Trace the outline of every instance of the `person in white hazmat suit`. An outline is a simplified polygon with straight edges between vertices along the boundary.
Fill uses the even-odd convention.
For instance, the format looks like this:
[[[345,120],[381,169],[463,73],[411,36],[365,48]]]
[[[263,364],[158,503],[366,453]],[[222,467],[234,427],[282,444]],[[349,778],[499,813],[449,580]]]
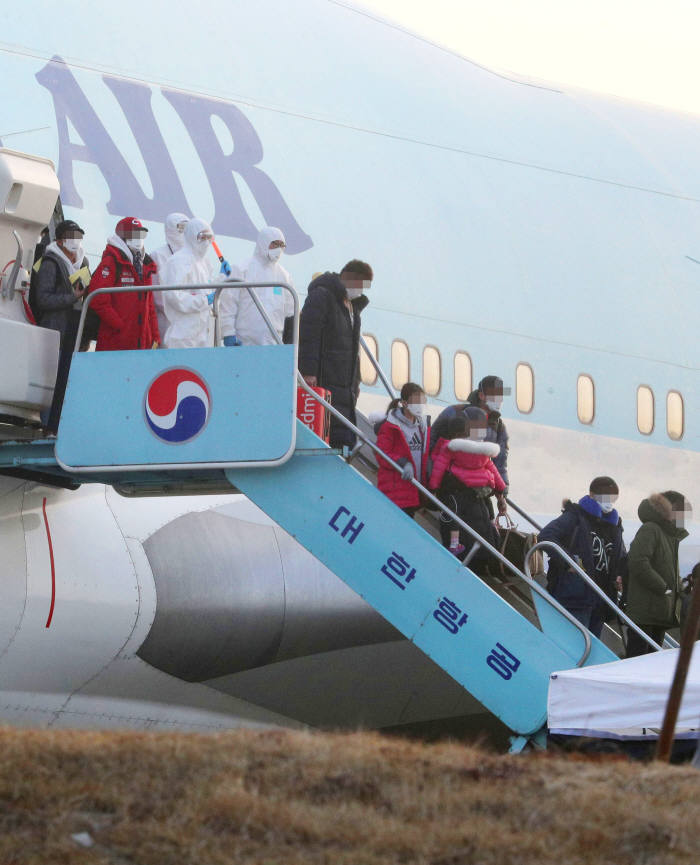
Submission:
[[[282,231],[274,227],[265,227],[259,231],[254,254],[243,270],[242,281],[249,283],[279,283],[271,287],[255,289],[281,340],[283,334],[285,319],[294,315],[293,296],[279,286],[283,283],[293,285],[289,273],[278,263],[286,244]],[[224,345],[264,345],[277,344],[275,339],[246,289],[230,289],[222,293],[220,303],[221,331]]]
[[[164,293],[164,307],[168,325],[163,342],[166,348],[208,347],[214,344],[211,335],[212,319],[210,309],[214,292],[206,289],[183,289]],[[206,257],[213,239],[213,233],[209,224],[203,220],[195,218],[188,221],[185,227],[183,248],[177,252],[167,261],[162,277],[162,284],[196,285],[220,280],[214,278],[213,267]],[[235,279],[239,273],[231,273]]]
[[[152,285],[166,284],[162,278],[167,263],[173,255],[183,247],[184,241],[184,229],[190,218],[184,214],[175,212],[167,215],[164,224],[164,231],[167,242],[150,254],[157,267],[157,272],[152,278]],[[153,292],[153,296],[161,338],[166,333],[168,325],[164,310],[164,292]]]

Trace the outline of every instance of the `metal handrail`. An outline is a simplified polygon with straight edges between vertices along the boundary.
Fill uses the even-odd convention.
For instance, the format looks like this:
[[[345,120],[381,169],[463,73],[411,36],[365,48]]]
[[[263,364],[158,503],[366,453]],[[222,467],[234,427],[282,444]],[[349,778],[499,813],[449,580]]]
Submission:
[[[17,251],[12,269],[7,282],[3,282],[2,293],[2,297],[12,301],[15,293],[15,286],[22,264],[24,254],[22,241],[20,236],[16,230],[12,230],[17,244]]]
[[[513,500],[506,496],[506,501],[509,506],[521,516],[529,522],[538,532],[542,530],[542,526],[537,523],[530,515],[516,504]]]
[[[530,576],[530,559],[536,550],[549,548],[562,557],[567,564],[595,591],[608,607],[621,619],[651,646],[658,651],[663,649],[655,642],[628,617],[608,596],[570,555],[555,542],[544,540],[536,542],[526,553],[524,563],[525,572]]]
[[[521,571],[486,540],[448,508],[430,491],[413,477],[409,482],[418,489],[426,499],[432,502],[462,528],[481,546],[487,550],[513,573],[520,578],[535,592],[559,612],[581,632],[585,646],[584,651],[576,666],[582,666],[590,655],[592,645],[590,631],[553,598],[531,577]],[[302,375],[298,373],[298,384],[314,399],[321,404],[376,453],[380,456],[396,471],[400,473],[403,469],[380,449],[353,424],[328,402],[323,399],[307,384]]]
[[[378,361],[370,350],[363,336],[360,333],[360,344],[378,375],[391,399],[395,399],[396,395]]]
[[[143,292],[160,292],[180,290],[205,290],[209,292],[214,291],[213,311],[215,319],[215,330],[214,339],[216,347],[217,333],[219,328],[218,317],[218,303],[221,292],[228,289],[240,289],[245,288],[251,296],[277,341],[281,343],[277,333],[258,298],[255,288],[266,287],[278,287],[289,292],[292,296],[294,307],[293,317],[294,321],[293,345],[297,345],[298,339],[299,311],[300,307],[298,294],[293,287],[285,283],[278,282],[270,283],[256,283],[230,282],[226,281],[221,283],[200,283],[184,285],[145,285],[114,286],[99,288],[85,295],[75,344],[74,353],[78,352],[89,305],[96,296],[103,294]]]
[[[255,289],[268,287],[288,289],[295,300],[294,330],[293,339],[294,345],[298,340],[298,318],[297,314],[298,304],[298,296],[293,288],[285,283],[275,282],[246,283],[233,280],[227,280],[214,285],[214,294],[213,309],[215,321],[215,331],[214,342],[217,347],[221,336],[220,332],[219,309],[220,297],[223,290],[233,288],[246,288],[254,303],[264,320],[268,328],[278,344],[282,344],[282,341],[258,296]]]

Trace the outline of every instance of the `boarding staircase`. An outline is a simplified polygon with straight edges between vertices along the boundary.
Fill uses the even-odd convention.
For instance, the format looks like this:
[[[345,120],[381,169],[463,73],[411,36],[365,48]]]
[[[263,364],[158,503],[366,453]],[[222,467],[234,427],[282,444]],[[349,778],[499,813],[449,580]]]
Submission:
[[[504,586],[491,586],[457,560],[432,535],[388,500],[361,472],[296,419],[296,386],[302,386],[319,399],[297,375],[298,298],[292,287],[281,286],[294,297],[294,342],[290,345],[84,353],[74,355],[57,439],[1,443],[0,472],[71,487],[90,482],[109,483],[126,495],[241,491],[512,730],[514,749],[544,737],[549,676],[555,671],[616,660],[616,655],[567,612],[531,577],[527,564],[522,572],[463,524],[464,529],[508,569],[519,589],[510,598]],[[257,297],[255,284],[224,285],[217,290],[214,312],[222,290],[247,290],[273,333],[274,329]],[[379,452],[371,437],[353,426],[367,451]],[[456,519],[427,489],[412,481],[434,505]],[[160,286],[153,290],[170,291],[177,286]],[[326,408],[346,423],[331,405]],[[134,289],[101,289],[98,293]]]

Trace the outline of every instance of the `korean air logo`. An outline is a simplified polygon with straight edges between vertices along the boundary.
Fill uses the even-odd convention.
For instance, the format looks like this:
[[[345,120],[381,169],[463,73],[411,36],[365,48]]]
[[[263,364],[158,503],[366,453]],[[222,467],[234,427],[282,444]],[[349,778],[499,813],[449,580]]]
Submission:
[[[173,444],[182,444],[195,438],[206,426],[211,408],[211,399],[208,387],[202,378],[193,371],[183,368],[173,368],[161,373],[148,387],[144,401],[144,409],[146,422],[155,436],[165,442]]]

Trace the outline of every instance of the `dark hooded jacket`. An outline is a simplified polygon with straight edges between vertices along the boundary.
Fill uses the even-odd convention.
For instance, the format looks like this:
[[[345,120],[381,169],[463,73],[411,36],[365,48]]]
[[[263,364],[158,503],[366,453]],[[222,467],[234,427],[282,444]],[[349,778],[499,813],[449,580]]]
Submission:
[[[671,503],[663,495],[655,494],[642,501],[638,509],[638,515],[642,524],[630,546],[627,592],[627,613],[636,624],[668,628],[678,626],[680,621],[681,591],[678,557],[679,544],[688,534],[687,530],[678,528],[673,520]]]
[[[551,541],[559,545],[574,559],[579,558],[586,573],[595,579],[595,560],[591,530],[613,542],[608,559],[608,571],[609,579],[606,584],[600,586],[612,600],[616,600],[615,579],[619,575],[625,578],[627,571],[627,554],[622,537],[623,531],[618,513],[614,508],[609,514],[604,514],[599,504],[590,496],[585,496],[576,504],[567,500],[561,515],[543,528],[537,539]],[[547,589],[567,610],[593,610],[603,602],[594,590],[577,575],[561,557],[554,553],[550,555],[547,576]]]
[[[59,331],[61,349],[72,350],[80,318],[80,311],[75,308],[77,299],[69,279],[68,269],[63,259],[50,248],[43,255],[37,276],[35,303],[39,313],[38,322],[40,326]],[[81,266],[87,266],[87,259],[83,259]]]
[[[355,405],[359,389],[359,342],[361,330],[361,313],[370,300],[364,295],[352,301],[353,321],[345,304],[346,290],[338,274],[327,272],[312,281],[300,316],[299,349],[299,369],[303,376],[316,376],[320,387],[330,389],[332,406],[355,424]],[[353,445],[355,436],[333,417],[331,423],[331,446]]]

